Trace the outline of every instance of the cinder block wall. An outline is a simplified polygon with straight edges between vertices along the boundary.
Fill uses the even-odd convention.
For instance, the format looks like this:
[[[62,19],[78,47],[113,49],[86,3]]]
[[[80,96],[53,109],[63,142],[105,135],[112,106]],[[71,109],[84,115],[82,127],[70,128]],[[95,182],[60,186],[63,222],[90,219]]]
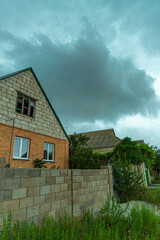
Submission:
[[[90,209],[97,210],[103,205],[109,194],[110,198],[112,198],[113,194],[112,170],[110,166],[106,169],[92,170],[50,169],[13,168],[5,168],[5,160],[0,157],[0,226],[3,222],[2,218],[3,212],[5,216],[8,211],[11,211],[13,218],[22,221],[26,219],[30,222],[33,220],[37,223],[41,221],[42,217],[48,213],[48,215],[56,217],[60,214],[64,214],[66,212],[71,216],[80,216],[83,207]]]

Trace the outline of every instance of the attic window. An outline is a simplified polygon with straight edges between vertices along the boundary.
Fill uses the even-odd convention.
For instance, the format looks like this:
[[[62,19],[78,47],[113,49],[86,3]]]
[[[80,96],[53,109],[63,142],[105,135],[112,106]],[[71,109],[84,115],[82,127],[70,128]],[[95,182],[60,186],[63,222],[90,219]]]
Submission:
[[[28,116],[33,117],[34,117],[35,111],[35,100],[34,100],[29,97],[19,93],[17,95],[17,99],[16,112],[21,113]]]

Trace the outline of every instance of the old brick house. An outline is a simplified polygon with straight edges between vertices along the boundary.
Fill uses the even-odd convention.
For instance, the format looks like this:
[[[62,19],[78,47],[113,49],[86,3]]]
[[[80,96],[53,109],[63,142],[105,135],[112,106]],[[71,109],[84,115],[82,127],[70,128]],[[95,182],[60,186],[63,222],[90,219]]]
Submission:
[[[37,158],[46,160],[46,166],[50,167],[54,164],[63,168],[68,168],[69,154],[68,138],[62,125],[46,95],[39,82],[32,68],[27,68],[27,69],[4,76],[0,78],[0,157],[6,157],[6,163],[13,167],[33,167],[33,160]]]

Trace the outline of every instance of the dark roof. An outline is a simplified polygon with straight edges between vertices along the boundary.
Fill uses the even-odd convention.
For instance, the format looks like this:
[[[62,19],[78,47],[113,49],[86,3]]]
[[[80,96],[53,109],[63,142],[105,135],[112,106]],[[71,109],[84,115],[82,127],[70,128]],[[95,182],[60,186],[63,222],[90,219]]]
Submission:
[[[121,140],[115,134],[114,129],[104,129],[106,130],[90,131],[92,132],[77,133],[80,134],[83,136],[85,136],[85,135],[90,138],[87,143],[89,144],[87,145],[94,149],[101,148],[113,147],[117,145]]]
[[[12,74],[5,75],[1,77],[0,76],[0,80],[3,80],[12,76],[19,74],[28,70],[29,70],[31,71],[39,86],[46,99],[52,110],[56,118],[60,125],[68,140],[69,140],[68,137],[67,133],[66,132],[63,127],[63,126],[58,117],[49,100],[42,87],[37,77],[32,68],[33,67],[29,67],[29,68],[22,69],[22,70],[11,73]]]

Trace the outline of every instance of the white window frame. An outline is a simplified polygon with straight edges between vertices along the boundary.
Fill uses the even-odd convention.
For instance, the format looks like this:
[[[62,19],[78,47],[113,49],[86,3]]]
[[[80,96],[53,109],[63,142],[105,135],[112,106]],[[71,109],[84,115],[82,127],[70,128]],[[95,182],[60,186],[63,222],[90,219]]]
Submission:
[[[15,139],[20,139],[20,147],[19,156],[18,157],[14,155],[14,149],[13,152],[13,158],[16,159],[28,160],[29,155],[29,151],[30,139],[22,137],[15,137]],[[28,147],[27,158],[25,158],[21,157],[22,151],[22,143],[23,139],[27,139],[28,141]],[[14,147],[15,149],[15,146]]]
[[[44,161],[49,162],[55,162],[54,158],[55,156],[55,144],[46,142],[43,143],[46,144],[47,144],[47,159],[43,159]],[[53,146],[53,150],[52,154],[53,158],[51,161],[49,158],[49,145],[52,145]],[[43,154],[44,152],[44,147],[43,149]],[[44,158],[44,157],[43,156],[43,158]]]

